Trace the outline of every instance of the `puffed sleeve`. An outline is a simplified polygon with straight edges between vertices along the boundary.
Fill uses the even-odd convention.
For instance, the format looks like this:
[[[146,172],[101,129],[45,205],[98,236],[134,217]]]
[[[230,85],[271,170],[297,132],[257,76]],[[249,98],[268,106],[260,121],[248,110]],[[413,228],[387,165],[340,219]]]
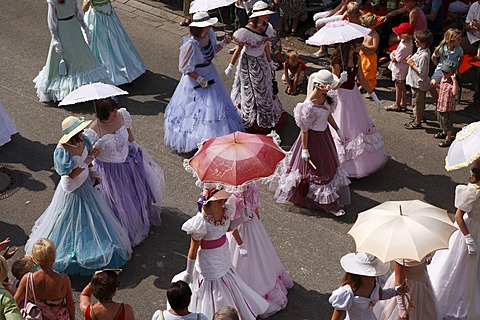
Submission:
[[[82,136],[85,146],[86,147],[88,152],[92,152],[93,150],[93,146],[91,141],[85,133],[83,133]]]
[[[298,103],[294,109],[294,115],[295,121],[297,125],[301,130],[302,132],[306,132],[312,128],[315,122],[314,107],[313,103],[309,101],[306,101],[302,103]]]
[[[238,45],[248,45],[251,41],[252,32],[251,32],[245,28],[240,28],[236,31],[235,31],[232,37],[232,42]]]
[[[190,72],[193,72],[195,68],[195,65],[192,59],[195,51],[195,44],[191,41],[186,41],[181,47],[180,51],[179,60],[179,70],[182,74],[186,74]]]
[[[132,124],[132,119],[130,113],[125,109],[127,108],[121,108],[117,110],[121,115],[123,117],[125,126],[128,128],[130,128]]]
[[[202,213],[200,211],[199,213],[185,222],[182,226],[182,230],[186,232],[187,234],[191,235],[194,240],[201,240],[207,233],[207,227],[205,219]]]
[[[72,157],[68,151],[63,148],[59,148],[57,147],[54,152],[54,167],[57,173],[62,176],[62,175],[66,175],[70,173],[74,168],[76,165]]]
[[[83,136],[85,142],[85,138],[86,136],[90,143],[90,144],[94,144],[98,141],[98,137],[97,133],[93,130],[89,128],[86,129],[84,129]]]
[[[265,32],[269,40],[270,41],[274,40],[276,36],[276,32],[270,23],[268,23],[267,27],[266,32]]]
[[[471,212],[473,207],[474,202],[478,200],[480,196],[480,190],[476,189],[473,185],[469,184],[470,185],[457,185],[455,193],[455,207],[462,210],[466,212]]]
[[[346,311],[350,309],[353,303],[354,295],[349,285],[345,285],[333,291],[331,297],[330,295],[329,301],[334,309]]]
[[[57,24],[58,22],[56,14],[55,5],[53,1],[54,0],[47,0],[48,9],[47,18],[47,23],[53,40],[55,44],[60,42],[59,39],[57,28]]]

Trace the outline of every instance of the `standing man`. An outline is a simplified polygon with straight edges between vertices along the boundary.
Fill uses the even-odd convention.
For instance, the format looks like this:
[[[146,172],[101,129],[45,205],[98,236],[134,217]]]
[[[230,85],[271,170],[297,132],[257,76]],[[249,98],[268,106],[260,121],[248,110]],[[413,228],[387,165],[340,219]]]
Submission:
[[[473,53],[477,53],[478,48],[480,44],[480,0],[471,4],[469,9],[467,15],[464,26],[464,28],[468,36],[462,39],[461,45],[464,51],[464,54]]]

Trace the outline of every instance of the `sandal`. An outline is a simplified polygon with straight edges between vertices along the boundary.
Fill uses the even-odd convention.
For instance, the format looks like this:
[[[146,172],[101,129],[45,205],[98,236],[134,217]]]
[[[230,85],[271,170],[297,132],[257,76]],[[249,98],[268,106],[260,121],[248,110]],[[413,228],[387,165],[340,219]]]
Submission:
[[[452,145],[452,140],[454,139],[449,139],[451,140],[445,140],[439,143],[438,144],[439,147],[450,147],[451,143]]]
[[[405,110],[401,108],[403,107],[401,107],[396,105],[397,104],[393,104],[389,106],[385,106],[384,109],[387,111],[395,111],[399,112]]]
[[[444,139],[446,138],[446,134],[443,132],[439,132],[435,134],[434,137],[434,138],[439,139]]]
[[[423,127],[421,123],[417,123],[414,121],[410,122],[405,124],[405,128],[409,130],[416,129],[423,129]]]

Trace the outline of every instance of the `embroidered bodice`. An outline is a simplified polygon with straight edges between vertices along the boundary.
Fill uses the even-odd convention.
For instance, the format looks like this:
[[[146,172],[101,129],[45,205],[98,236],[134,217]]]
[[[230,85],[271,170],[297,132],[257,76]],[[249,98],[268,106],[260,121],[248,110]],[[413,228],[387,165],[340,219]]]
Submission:
[[[232,40],[235,44],[244,45],[242,51],[251,56],[259,57],[263,54],[266,46],[269,42],[275,39],[275,31],[270,23],[268,23],[265,33],[261,34],[254,31],[245,27],[238,29],[234,34]]]
[[[179,62],[179,70],[182,74],[186,74],[194,71],[197,65],[204,65],[210,63],[213,58],[214,58],[217,46],[216,41],[216,36],[212,28],[208,32],[206,36],[208,39],[208,44],[206,47],[202,47],[199,42],[192,37],[185,36],[183,39],[183,43],[180,49]]]
[[[328,123],[328,118],[330,114],[334,111],[336,104],[336,95],[334,91],[331,91],[327,94],[334,99],[334,103],[330,105],[326,102],[322,105],[315,105],[311,100],[306,100],[302,103],[298,103],[294,110],[294,116],[297,126],[299,126],[302,132],[307,132],[308,130],[319,131],[323,131],[327,129]]]

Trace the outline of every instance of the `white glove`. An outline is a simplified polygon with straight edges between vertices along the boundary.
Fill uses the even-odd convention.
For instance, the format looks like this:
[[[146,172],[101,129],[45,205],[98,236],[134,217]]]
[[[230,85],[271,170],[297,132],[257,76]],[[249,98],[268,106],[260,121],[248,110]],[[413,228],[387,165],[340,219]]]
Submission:
[[[85,32],[85,36],[87,44],[90,45],[91,43],[91,37],[89,29],[85,29],[84,32]]]
[[[339,128],[336,132],[342,144],[346,143],[345,142],[345,138],[342,131]]]
[[[277,66],[275,64],[273,60],[272,59],[269,63],[271,68],[271,71],[276,71]]]
[[[63,53],[63,48],[60,42],[55,40],[53,43],[54,43],[56,53],[59,54]]]
[[[310,155],[308,149],[302,149],[301,154],[301,156],[304,161],[308,161],[310,157]]]
[[[242,243],[242,245],[238,245],[239,252],[241,256],[245,256],[247,255],[247,251],[243,245]]]
[[[407,298],[402,295],[397,295],[395,298],[397,302],[398,312],[398,316],[402,319],[404,319],[407,315],[408,313],[406,308]]]
[[[208,87],[208,83],[207,80],[200,76],[198,76],[195,81],[203,88],[204,88]]]
[[[187,258],[187,266],[185,271],[185,275],[183,279],[186,283],[190,284],[192,281],[193,280],[192,277],[195,265],[195,260],[194,260]]]
[[[137,142],[135,140],[131,142],[130,145],[134,147],[135,151],[138,151],[139,146]]]
[[[383,106],[381,102],[378,98],[375,92],[372,92],[370,95],[372,98],[378,110],[384,109],[383,108]]]
[[[464,236],[465,242],[467,246],[469,256],[470,255],[475,255],[477,252],[477,245],[475,241],[471,235],[469,234],[468,234]]]
[[[224,72],[225,72],[225,73],[228,77],[231,76],[231,75],[233,71],[234,65],[231,63],[230,62],[227,68],[226,68]]]
[[[223,49],[225,46],[231,42],[231,37],[229,35],[225,35],[224,39],[218,44],[219,47]]]
[[[342,71],[344,72],[341,72],[339,79],[339,83],[340,85],[347,81],[348,79],[348,73],[346,71]]]

